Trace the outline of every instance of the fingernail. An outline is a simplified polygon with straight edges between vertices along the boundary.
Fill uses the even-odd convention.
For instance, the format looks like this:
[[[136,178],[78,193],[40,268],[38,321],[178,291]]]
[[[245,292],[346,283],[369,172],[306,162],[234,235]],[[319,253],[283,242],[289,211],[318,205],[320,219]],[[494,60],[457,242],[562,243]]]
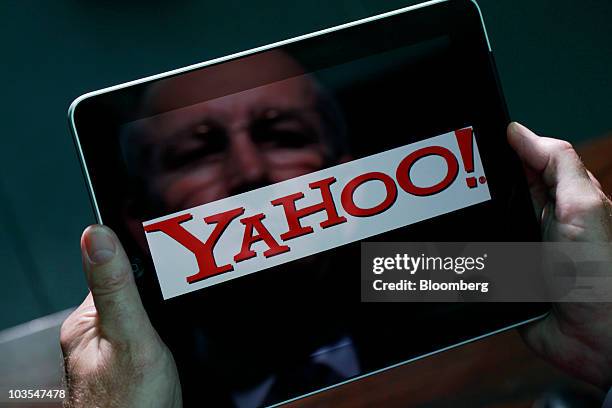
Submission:
[[[515,133],[520,133],[520,129],[522,126],[520,123],[516,122],[512,122],[509,127],[510,132]]]
[[[115,240],[111,233],[103,227],[99,226],[92,226],[86,232],[84,238],[84,245],[90,262],[94,264],[103,264],[109,262],[115,256],[116,250]]]
[[[519,135],[529,136],[532,132],[525,126],[522,124],[518,122],[513,122],[511,125],[511,131]]]

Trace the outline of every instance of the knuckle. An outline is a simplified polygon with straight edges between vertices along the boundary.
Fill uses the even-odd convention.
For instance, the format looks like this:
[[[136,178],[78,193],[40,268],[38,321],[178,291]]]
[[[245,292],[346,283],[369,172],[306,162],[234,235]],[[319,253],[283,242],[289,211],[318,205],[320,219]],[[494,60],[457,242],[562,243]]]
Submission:
[[[555,148],[560,151],[575,153],[574,147],[573,146],[569,141],[563,140],[557,140]]]
[[[563,157],[572,157],[578,159],[578,155],[575,150],[573,146],[570,142],[564,140],[558,139],[547,138],[542,141],[546,150],[548,151],[550,155],[552,160],[558,160]]]
[[[546,138],[545,142],[550,151],[554,153],[575,153],[573,145],[569,142],[565,140],[560,139]]]

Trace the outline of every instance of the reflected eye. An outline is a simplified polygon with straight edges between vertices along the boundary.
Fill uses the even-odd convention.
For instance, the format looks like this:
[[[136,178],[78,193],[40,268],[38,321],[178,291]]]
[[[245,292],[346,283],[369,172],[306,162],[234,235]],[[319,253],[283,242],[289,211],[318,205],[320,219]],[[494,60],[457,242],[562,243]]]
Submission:
[[[298,129],[269,128],[271,129],[261,129],[257,132],[253,132],[253,140],[259,145],[263,147],[274,148],[280,148],[299,149],[315,143],[317,139],[308,132]]]
[[[298,115],[288,112],[284,112],[274,109],[268,109],[262,115],[262,117],[254,122],[251,128],[252,136],[254,142],[263,148],[281,148],[298,149],[318,142],[318,138],[313,128],[302,118]]]
[[[199,136],[201,135],[204,136],[210,132],[211,130],[211,126],[206,124],[199,124],[194,130],[194,135]]]
[[[277,119],[280,115],[280,111],[276,109],[267,109],[262,115],[265,120],[273,120]]]
[[[179,137],[180,141],[166,151],[162,160],[168,169],[179,169],[204,160],[214,160],[220,156],[227,148],[228,144],[227,136],[222,128],[206,124],[200,124],[193,130],[191,135],[183,138]]]

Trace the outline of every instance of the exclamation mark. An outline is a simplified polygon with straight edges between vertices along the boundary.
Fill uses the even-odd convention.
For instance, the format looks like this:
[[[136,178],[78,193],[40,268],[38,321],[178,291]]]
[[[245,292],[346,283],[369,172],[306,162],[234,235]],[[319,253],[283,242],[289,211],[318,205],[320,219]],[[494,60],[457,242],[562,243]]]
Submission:
[[[472,128],[467,128],[455,131],[455,133],[466,173],[470,174],[474,172],[474,162],[473,139],[473,132]],[[477,187],[477,181],[475,177],[467,177],[466,180],[467,185],[469,188],[473,188]]]

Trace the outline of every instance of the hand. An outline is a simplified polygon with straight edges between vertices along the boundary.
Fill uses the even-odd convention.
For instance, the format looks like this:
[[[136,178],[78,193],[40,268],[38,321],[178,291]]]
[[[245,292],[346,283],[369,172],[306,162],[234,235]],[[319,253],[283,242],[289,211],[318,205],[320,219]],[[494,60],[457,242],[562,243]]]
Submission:
[[[602,191],[598,182],[584,166],[569,142],[538,136],[518,123],[512,123],[508,129],[508,140],[524,163],[531,193],[536,210],[542,219],[544,241],[610,242],[612,238],[612,204]],[[523,328],[522,333],[525,340],[539,355],[568,372],[607,391],[612,385],[612,303],[606,303],[612,296],[612,288],[600,290],[601,302],[587,303],[559,303],[553,305],[551,313],[545,318]],[[612,277],[612,251],[606,251],[605,257],[610,259],[610,272]]]
[[[70,407],[182,407],[182,397],[178,374],[173,357],[152,326],[142,305],[134,280],[130,264],[121,245],[113,232],[104,226],[91,226],[85,230],[81,242],[83,263],[90,292],[83,302],[64,322],[61,329],[60,340],[64,356],[68,394],[66,405]]]

